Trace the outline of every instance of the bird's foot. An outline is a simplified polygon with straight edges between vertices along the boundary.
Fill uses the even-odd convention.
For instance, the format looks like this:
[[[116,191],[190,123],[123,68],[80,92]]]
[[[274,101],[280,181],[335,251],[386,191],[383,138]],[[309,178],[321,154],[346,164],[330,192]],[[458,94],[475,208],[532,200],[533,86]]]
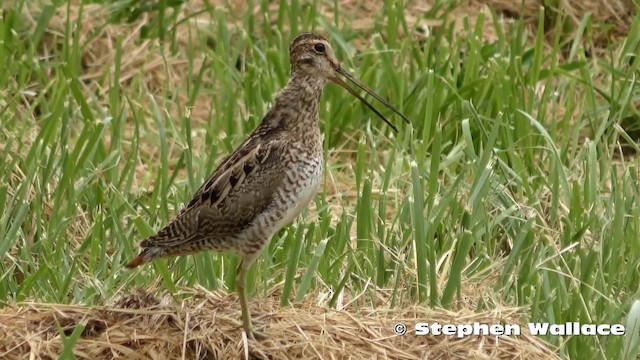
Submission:
[[[242,330],[246,335],[248,339],[259,341],[266,340],[267,336],[260,330],[264,330],[265,326],[260,320],[265,316],[261,315],[254,320],[258,320],[256,325],[259,330],[256,330],[252,321],[250,317],[248,317],[243,321]]]
[[[256,341],[262,341],[267,339],[267,337],[264,333],[257,331],[253,330],[249,330],[251,331],[245,331],[245,334],[246,332],[248,338],[253,340]]]

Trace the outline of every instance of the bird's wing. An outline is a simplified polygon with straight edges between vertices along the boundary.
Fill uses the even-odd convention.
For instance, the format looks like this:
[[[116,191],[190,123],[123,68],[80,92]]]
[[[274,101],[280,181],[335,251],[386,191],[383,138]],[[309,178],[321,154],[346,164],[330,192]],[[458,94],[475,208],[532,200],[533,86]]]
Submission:
[[[174,246],[185,245],[205,238],[220,239],[239,233],[250,224],[255,217],[271,204],[276,187],[280,183],[284,172],[280,165],[285,152],[286,140],[273,139],[266,142],[248,141],[223,162],[207,181],[198,190],[189,204],[177,215],[175,219],[157,234],[141,242],[141,247]]]

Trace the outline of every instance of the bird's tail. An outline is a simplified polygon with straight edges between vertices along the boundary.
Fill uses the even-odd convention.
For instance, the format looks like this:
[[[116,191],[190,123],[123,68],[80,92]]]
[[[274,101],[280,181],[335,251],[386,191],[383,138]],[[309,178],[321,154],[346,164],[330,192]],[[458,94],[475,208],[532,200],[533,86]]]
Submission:
[[[137,267],[153,260],[161,255],[164,249],[160,247],[149,247],[143,249],[138,256],[125,265],[126,268],[131,269]]]

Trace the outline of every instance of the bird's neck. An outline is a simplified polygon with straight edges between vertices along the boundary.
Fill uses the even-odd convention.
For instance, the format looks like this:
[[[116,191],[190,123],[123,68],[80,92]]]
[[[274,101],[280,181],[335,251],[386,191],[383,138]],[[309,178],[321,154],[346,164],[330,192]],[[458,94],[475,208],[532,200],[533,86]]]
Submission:
[[[274,109],[279,115],[274,118],[279,118],[286,130],[293,132],[307,132],[315,130],[319,133],[319,108],[322,91],[328,80],[318,76],[312,76],[308,73],[303,71],[293,71],[289,81],[276,97],[276,103]]]
[[[299,94],[299,96],[312,97],[319,99],[328,80],[322,76],[315,74],[310,74],[309,72],[299,69],[293,69],[289,80],[282,92],[286,92],[291,91]]]

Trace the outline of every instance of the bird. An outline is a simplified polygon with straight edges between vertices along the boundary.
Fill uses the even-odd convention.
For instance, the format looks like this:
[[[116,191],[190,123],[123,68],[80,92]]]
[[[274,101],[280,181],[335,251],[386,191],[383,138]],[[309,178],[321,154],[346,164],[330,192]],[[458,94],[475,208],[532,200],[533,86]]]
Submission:
[[[217,168],[195,193],[191,201],[159,232],[140,243],[141,252],[125,266],[132,269],[158,258],[186,255],[204,251],[229,252],[237,254],[241,259],[236,271],[236,289],[241,308],[243,329],[249,339],[262,339],[263,335],[253,331],[245,287],[247,270],[264,249],[274,234],[297,217],[309,204],[321,185],[324,158],[319,113],[323,88],[330,82],[338,84],[358,99],[397,132],[397,128],[356,91],[338,76],[339,74],[382,103],[408,123],[409,119],[387,101],[356,79],[340,65],[328,40],[322,36],[314,33],[301,33],[293,39],[289,47],[291,71],[289,80],[277,95],[274,103],[260,123],[241,145],[220,163]]]

